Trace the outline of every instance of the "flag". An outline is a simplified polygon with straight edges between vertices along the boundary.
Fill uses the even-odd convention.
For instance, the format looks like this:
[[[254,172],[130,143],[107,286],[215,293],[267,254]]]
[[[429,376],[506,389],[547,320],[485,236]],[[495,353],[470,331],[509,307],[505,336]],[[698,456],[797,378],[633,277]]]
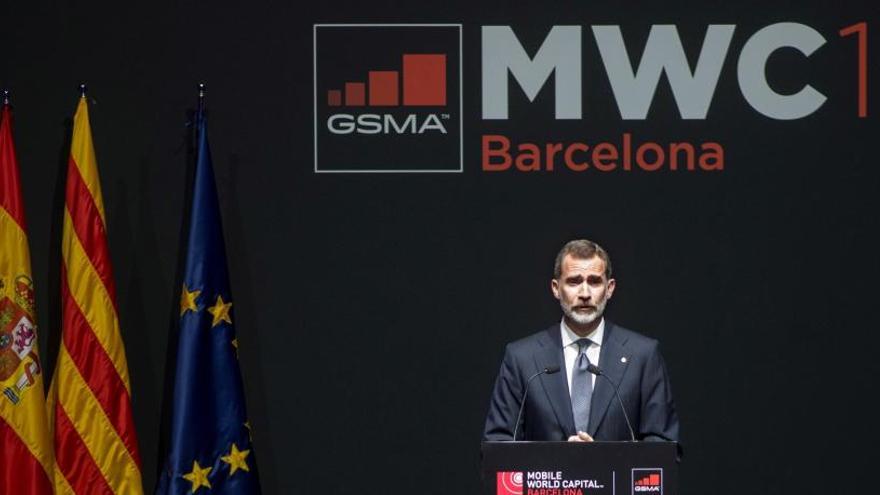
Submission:
[[[34,295],[25,219],[19,185],[19,174],[12,133],[12,115],[8,101],[4,101],[0,118],[0,392],[0,494],[36,495],[52,493],[53,458],[44,398],[43,375],[37,348]]]
[[[204,115],[200,109],[197,116],[197,159],[183,284],[180,299],[180,319],[168,454],[163,464],[156,494],[255,494],[260,492],[238,359],[238,342],[235,336],[234,300],[229,285],[223,234]]]
[[[62,240],[61,293],[62,336],[60,349],[47,403],[50,417],[54,419],[55,483],[57,493],[133,495],[142,493],[141,465],[131,407],[131,392],[126,359],[118,322],[116,293],[106,235],[106,219],[89,121],[87,101],[83,94],[75,113],[68,166]]]

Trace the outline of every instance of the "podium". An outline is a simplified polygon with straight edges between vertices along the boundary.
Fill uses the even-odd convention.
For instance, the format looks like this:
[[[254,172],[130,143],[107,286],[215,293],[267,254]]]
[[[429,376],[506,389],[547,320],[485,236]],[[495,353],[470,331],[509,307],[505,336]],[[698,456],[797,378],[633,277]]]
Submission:
[[[678,495],[678,473],[677,444],[673,442],[599,442],[586,443],[578,442],[482,442],[481,467],[485,495]]]

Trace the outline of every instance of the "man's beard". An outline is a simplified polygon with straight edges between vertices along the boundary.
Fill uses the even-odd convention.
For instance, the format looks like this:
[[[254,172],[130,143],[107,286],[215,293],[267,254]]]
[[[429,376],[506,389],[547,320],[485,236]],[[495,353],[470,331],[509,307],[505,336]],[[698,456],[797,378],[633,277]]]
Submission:
[[[599,303],[594,306],[594,310],[592,312],[584,313],[575,312],[575,306],[566,304],[564,301],[560,300],[560,305],[565,316],[568,319],[579,325],[587,325],[591,324],[600,318],[603,315],[608,299],[604,297]],[[581,307],[585,305],[577,305]]]

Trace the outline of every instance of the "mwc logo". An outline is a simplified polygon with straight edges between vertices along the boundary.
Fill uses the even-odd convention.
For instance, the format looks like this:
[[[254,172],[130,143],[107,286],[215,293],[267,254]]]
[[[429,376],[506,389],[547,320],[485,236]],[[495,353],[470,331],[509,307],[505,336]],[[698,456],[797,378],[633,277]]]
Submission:
[[[497,481],[496,495],[523,495],[523,472],[506,472],[502,471],[497,473],[496,477]]]
[[[790,93],[780,93],[770,82],[767,69],[775,64],[774,54],[783,50],[798,52],[805,65],[811,55],[828,43],[827,37],[811,26],[795,22],[777,22],[749,34],[738,55],[729,53],[737,24],[709,24],[695,64],[689,63],[677,25],[657,24],[651,26],[638,63],[633,62],[620,25],[589,25],[592,36],[585,35],[583,26],[554,25],[532,56],[527,52],[510,26],[482,26],[482,112],[484,120],[509,120],[508,81],[513,78],[531,103],[546,85],[554,85],[556,120],[580,120],[584,118],[583,92],[594,85],[583,76],[596,72],[583,67],[585,42],[592,37],[622,120],[646,120],[663,75],[683,120],[706,120],[727,59],[735,58],[736,81],[745,102],[763,116],[778,120],[795,120],[810,116],[825,104],[829,98],[806,81],[799,81],[800,88]],[[866,21],[842,27],[835,34],[842,38],[853,37],[857,39],[858,118],[867,118],[868,83],[867,44],[868,28]]]
[[[315,128],[315,172],[376,173],[462,172],[461,46],[461,24],[318,24],[314,26]]]

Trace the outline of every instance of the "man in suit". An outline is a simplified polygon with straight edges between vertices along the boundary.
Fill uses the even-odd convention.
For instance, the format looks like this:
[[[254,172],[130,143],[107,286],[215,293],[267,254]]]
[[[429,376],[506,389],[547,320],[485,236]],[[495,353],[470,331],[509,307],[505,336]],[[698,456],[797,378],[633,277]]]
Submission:
[[[592,241],[577,240],[567,243],[557,255],[551,287],[552,293],[560,302],[563,314],[561,323],[507,345],[500,371],[495,384],[484,429],[484,441],[526,440],[579,441],[608,440],[630,440],[630,433],[611,384],[590,372],[590,364],[596,365],[613,382],[619,384],[619,394],[638,440],[679,440],[679,424],[672,397],[668,374],[656,341],[603,319],[604,310],[615,289],[610,259],[606,251]],[[529,378],[549,368],[559,372],[541,374],[531,381],[520,424],[514,439],[515,424]]]

